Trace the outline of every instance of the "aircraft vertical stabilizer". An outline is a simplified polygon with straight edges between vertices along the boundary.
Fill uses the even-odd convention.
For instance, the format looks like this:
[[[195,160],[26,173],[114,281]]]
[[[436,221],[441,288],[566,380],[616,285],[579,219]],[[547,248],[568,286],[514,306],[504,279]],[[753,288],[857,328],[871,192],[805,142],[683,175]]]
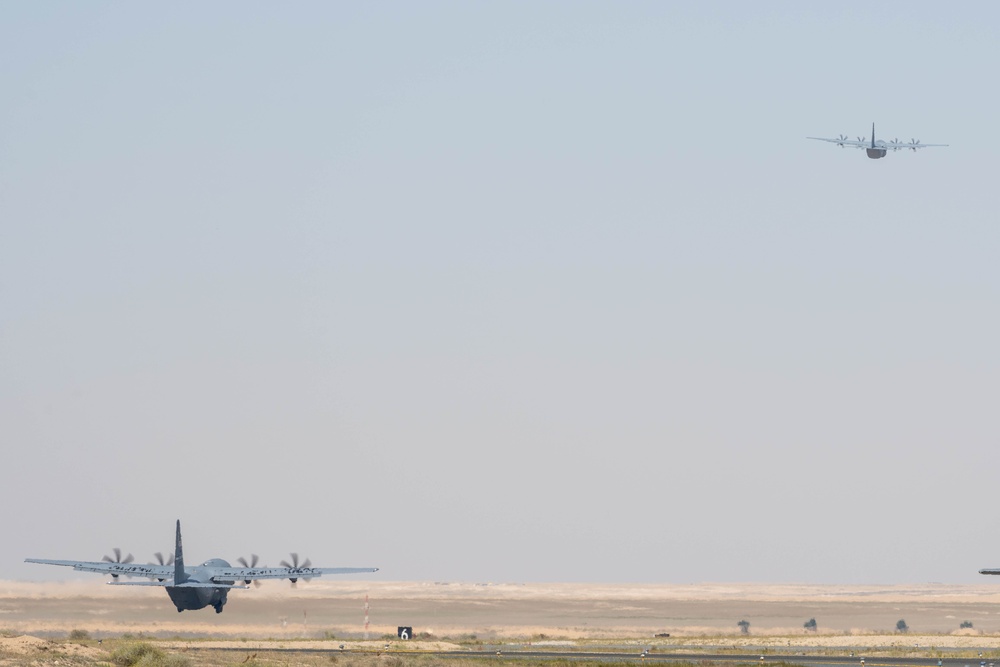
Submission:
[[[180,584],[187,580],[187,576],[185,571],[183,557],[180,521],[177,519],[176,530],[175,557],[174,562],[174,584]]]

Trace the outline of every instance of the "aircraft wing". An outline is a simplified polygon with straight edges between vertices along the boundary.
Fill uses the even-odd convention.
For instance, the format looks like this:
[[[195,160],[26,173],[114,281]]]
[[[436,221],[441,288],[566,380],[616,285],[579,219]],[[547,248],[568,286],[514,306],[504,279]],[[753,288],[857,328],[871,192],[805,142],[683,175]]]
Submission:
[[[928,147],[946,147],[949,145],[943,144],[925,144],[917,141],[915,142],[888,142],[886,145],[887,147],[895,150],[910,149],[915,151],[916,149]]]
[[[870,148],[870,142],[836,138],[805,137],[808,139],[819,140],[846,146],[850,146],[860,148]]]
[[[317,568],[309,567],[287,568],[217,568],[212,571],[212,582],[245,580],[246,581],[262,579],[296,579],[301,578],[305,579],[318,577],[324,574],[351,574],[376,572],[379,568],[355,568],[351,567],[329,568]]]
[[[126,586],[152,586],[176,588],[234,588],[245,589],[248,587],[240,584],[220,583],[207,583],[188,581],[178,584],[174,584],[171,579],[164,581],[140,581],[136,582],[130,581],[112,581],[108,582],[109,585]]]
[[[156,565],[146,565],[134,563],[125,564],[121,563],[100,561],[95,562],[83,561],[36,559],[28,558],[25,562],[71,567],[77,571],[95,572],[109,574],[117,576],[121,575],[130,576],[148,577],[168,579],[174,576],[174,566]]]
[[[979,570],[979,573],[985,575],[1000,575],[1000,569],[996,568],[988,568]]]

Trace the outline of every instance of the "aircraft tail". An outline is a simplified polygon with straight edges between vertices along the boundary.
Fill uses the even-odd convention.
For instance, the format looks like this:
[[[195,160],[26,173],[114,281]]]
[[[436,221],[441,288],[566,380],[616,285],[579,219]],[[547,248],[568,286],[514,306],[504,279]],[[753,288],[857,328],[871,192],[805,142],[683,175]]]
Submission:
[[[177,519],[176,530],[175,555],[174,560],[174,585],[178,585],[186,581],[187,577],[184,566],[182,544],[180,521]]]
[[[875,149],[875,125],[873,121],[872,133],[871,146],[871,148]]]

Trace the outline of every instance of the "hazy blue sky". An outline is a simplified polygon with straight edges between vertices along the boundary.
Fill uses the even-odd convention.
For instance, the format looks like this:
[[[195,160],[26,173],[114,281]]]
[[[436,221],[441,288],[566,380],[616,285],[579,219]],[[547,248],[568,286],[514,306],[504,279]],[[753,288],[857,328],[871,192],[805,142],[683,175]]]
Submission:
[[[6,1],[0,4],[0,437],[5,462],[0,494],[0,578],[58,578],[67,572],[20,562],[26,557],[97,559],[118,545],[144,560],[172,545],[173,521],[182,519],[189,561],[257,553],[272,565],[294,549],[322,565],[380,566],[385,580],[574,581],[991,582],[975,570],[1000,564],[1000,533],[995,522],[1000,364],[1000,222],[997,215],[1000,5],[988,2],[772,2],[78,3]],[[877,160],[805,136],[866,135],[874,120],[883,135],[951,145]]]

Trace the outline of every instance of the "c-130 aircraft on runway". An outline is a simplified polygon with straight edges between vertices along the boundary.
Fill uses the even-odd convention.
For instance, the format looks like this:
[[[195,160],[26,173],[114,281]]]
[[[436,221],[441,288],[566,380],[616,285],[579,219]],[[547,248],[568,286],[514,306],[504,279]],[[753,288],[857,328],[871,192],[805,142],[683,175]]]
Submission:
[[[114,580],[108,583],[113,585],[164,586],[178,612],[201,609],[211,605],[220,614],[227,601],[228,590],[236,588],[245,589],[252,581],[266,579],[289,579],[293,584],[300,578],[308,579],[326,574],[348,574],[376,572],[379,568],[319,568],[309,567],[308,559],[301,567],[293,555],[293,566],[277,568],[233,567],[223,559],[211,559],[198,566],[184,567],[180,522],[176,526],[176,544],[173,564],[154,565],[131,564],[130,560],[102,562],[35,559],[28,558],[25,562],[74,567],[74,570],[111,574]],[[121,575],[152,578],[156,581],[117,581]]]

